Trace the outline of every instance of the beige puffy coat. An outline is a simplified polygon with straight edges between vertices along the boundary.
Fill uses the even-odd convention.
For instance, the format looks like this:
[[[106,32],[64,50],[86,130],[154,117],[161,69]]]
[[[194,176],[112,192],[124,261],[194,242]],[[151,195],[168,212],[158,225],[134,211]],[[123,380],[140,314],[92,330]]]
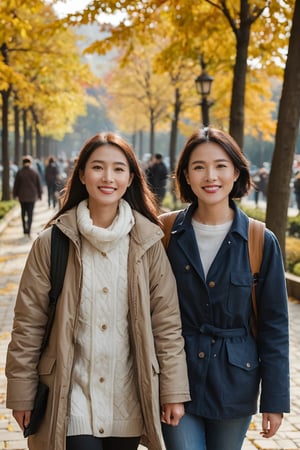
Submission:
[[[69,237],[71,242],[64,286],[58,302],[55,319],[48,347],[39,362],[39,352],[47,319],[48,294],[50,287],[49,281],[50,243],[51,229],[44,230],[34,242],[23,273],[17,298],[12,336],[7,355],[6,373],[8,385],[7,392],[7,408],[19,410],[31,410],[39,374],[42,381],[49,385],[50,391],[45,418],[36,434],[29,437],[29,450],[65,450],[65,439],[68,419],[70,383],[74,352],[74,335],[76,337],[81,287],[82,268],[81,263],[81,240],[76,224],[76,212],[75,208],[60,216],[56,222],[62,231]],[[163,234],[160,228],[138,213],[134,212],[136,222],[131,232],[128,265],[129,319],[132,347],[135,357],[136,374],[146,430],[142,442],[151,450],[160,450],[164,448],[160,424],[160,404],[190,401],[183,337],[181,337],[181,323],[175,281],[166,255],[160,240]]]

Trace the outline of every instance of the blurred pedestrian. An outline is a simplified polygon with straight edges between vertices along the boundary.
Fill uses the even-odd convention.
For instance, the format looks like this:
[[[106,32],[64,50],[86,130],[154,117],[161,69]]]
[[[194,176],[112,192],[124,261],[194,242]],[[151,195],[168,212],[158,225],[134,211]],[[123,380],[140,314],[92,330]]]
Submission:
[[[260,193],[262,196],[263,200],[267,200],[267,191],[268,187],[269,175],[267,170],[265,167],[261,167],[253,178],[254,184],[255,184],[254,188],[255,188],[254,194],[254,198],[256,207],[258,207],[259,195]]]
[[[21,209],[21,215],[24,235],[28,235],[30,237],[34,206],[36,201],[42,198],[42,187],[40,177],[37,171],[32,166],[32,158],[29,154],[22,158],[22,167],[16,174],[13,189],[13,197],[20,201]]]
[[[58,190],[59,186],[58,187],[60,173],[59,168],[54,157],[55,156],[50,156],[47,161],[45,167],[45,179],[47,187],[48,197],[48,205],[50,209],[51,205],[52,205],[54,209],[56,207]]]
[[[166,165],[163,160],[162,154],[156,153],[151,159],[148,167],[146,171],[147,180],[150,188],[155,195],[159,206],[161,205],[165,196],[166,192],[167,178],[168,174],[168,170]]]
[[[300,163],[298,160],[295,164],[295,169],[293,181],[293,189],[295,196],[296,203],[298,210],[298,215],[300,212]]]

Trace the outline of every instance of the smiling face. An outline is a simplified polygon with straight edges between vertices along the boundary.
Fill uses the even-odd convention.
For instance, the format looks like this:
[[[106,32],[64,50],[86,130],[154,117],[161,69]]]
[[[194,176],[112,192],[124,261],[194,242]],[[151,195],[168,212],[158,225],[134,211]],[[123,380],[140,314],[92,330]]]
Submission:
[[[108,144],[100,146],[93,151],[86,163],[84,170],[80,172],[80,180],[85,185],[88,195],[89,209],[93,210],[105,207],[117,210],[119,201],[123,196],[133,179],[133,174],[130,173],[130,169],[128,161],[125,155],[118,147]]]
[[[234,183],[237,179],[239,174],[233,163],[221,146],[213,142],[205,142],[195,147],[190,156],[188,167],[185,173],[187,182],[198,199],[198,203],[208,205],[224,204],[228,205],[228,199]]]

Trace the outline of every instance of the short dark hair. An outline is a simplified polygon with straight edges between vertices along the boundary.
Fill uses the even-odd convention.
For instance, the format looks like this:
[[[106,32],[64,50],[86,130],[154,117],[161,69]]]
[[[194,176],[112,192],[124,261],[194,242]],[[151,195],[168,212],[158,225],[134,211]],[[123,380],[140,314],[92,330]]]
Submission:
[[[32,162],[32,157],[29,155],[24,156],[22,157],[22,161],[23,165],[26,164],[31,164]]]
[[[229,195],[229,198],[240,198],[247,194],[252,185],[248,161],[236,141],[226,132],[218,129],[206,127],[197,130],[188,138],[180,154],[175,171],[176,185],[181,200],[188,203],[193,202],[198,199],[187,182],[185,174],[188,167],[191,154],[197,146],[207,142],[213,142],[219,145],[226,153],[228,155],[234,166],[239,172],[238,178],[234,184],[233,188]]]

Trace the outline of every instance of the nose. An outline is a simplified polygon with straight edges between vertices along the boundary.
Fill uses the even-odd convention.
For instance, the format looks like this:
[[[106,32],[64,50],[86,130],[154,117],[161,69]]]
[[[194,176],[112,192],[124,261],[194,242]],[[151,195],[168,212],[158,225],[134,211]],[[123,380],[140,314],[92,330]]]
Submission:
[[[111,183],[111,181],[112,183],[114,179],[113,177],[113,173],[111,169],[108,168],[103,171],[102,176],[103,181]]]
[[[207,168],[206,171],[206,181],[211,181],[216,179],[216,174],[214,169],[213,167],[211,168]]]

